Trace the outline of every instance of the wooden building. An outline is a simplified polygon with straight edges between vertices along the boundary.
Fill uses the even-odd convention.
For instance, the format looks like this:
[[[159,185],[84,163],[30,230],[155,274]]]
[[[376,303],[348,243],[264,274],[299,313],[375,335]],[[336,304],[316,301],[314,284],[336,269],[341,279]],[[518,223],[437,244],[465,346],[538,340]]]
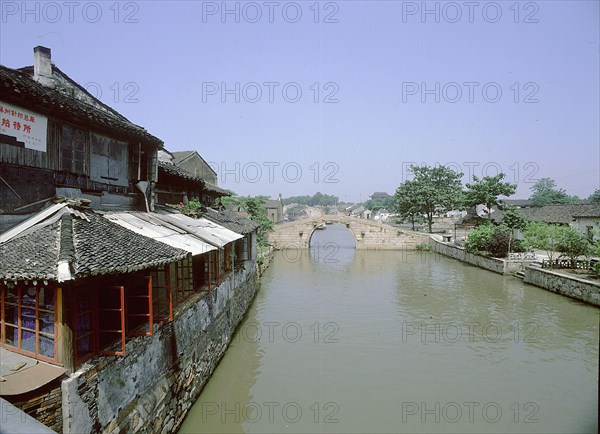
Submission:
[[[39,46],[34,48],[34,66],[17,69],[0,66],[0,178],[0,212],[3,216],[32,214],[42,208],[46,201],[56,196],[74,196],[88,200],[94,208],[99,209],[120,206],[132,209],[152,209],[157,171],[157,152],[163,142],[95,98],[52,63],[50,49]],[[8,220],[4,216],[4,223],[0,230],[7,230]]]

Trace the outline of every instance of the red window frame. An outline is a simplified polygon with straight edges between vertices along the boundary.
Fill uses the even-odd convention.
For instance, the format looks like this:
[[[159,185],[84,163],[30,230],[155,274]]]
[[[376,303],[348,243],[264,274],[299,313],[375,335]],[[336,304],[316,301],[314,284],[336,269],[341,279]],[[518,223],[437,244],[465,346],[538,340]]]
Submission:
[[[153,336],[153,322],[154,318],[153,313],[153,301],[152,276],[144,276],[144,287],[140,288],[142,291],[133,292],[135,289],[130,286],[127,287],[126,296],[126,303],[125,312],[127,336]],[[135,318],[147,318],[148,330],[146,331],[139,331],[141,324],[131,324]],[[145,311],[135,310],[134,305],[139,306],[144,306],[148,307]]]
[[[58,365],[58,334],[57,307],[58,293],[59,289],[55,286],[44,286],[26,285],[23,283],[17,283],[14,288],[9,288],[5,285],[0,285],[0,345],[3,347],[15,352]],[[53,310],[40,308],[40,289],[45,289],[50,287],[53,291],[53,297],[52,302]],[[53,339],[53,357],[49,357],[40,353],[40,336]],[[53,333],[43,332],[40,327],[42,320],[39,312],[53,315]],[[30,351],[23,348],[23,332],[35,333],[35,351]],[[22,311],[26,309],[29,310],[35,310],[35,318],[34,327],[28,327],[23,324]],[[28,289],[35,288],[35,306],[23,305],[24,288]],[[6,317],[7,313],[7,305],[17,307],[17,323],[8,322]],[[17,339],[16,346],[6,342],[7,334],[7,327],[15,329],[17,333]],[[15,288],[18,296],[15,304],[7,302],[7,292]]]

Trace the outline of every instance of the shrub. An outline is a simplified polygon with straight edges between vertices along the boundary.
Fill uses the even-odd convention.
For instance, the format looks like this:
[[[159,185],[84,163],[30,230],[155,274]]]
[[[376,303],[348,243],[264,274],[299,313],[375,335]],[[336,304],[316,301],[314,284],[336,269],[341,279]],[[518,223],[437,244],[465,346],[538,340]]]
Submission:
[[[561,227],[557,250],[561,252],[561,256],[568,257],[571,261],[572,266],[575,267],[575,260],[580,256],[586,256],[590,254],[592,250],[588,238],[572,227]]]
[[[470,233],[465,243],[465,248],[468,252],[475,253],[482,253],[497,257],[506,257],[508,252],[510,237],[510,229],[504,226],[482,225]]]
[[[527,252],[527,250],[525,244],[523,240],[513,240],[512,245],[512,252],[518,253]]]
[[[489,252],[493,256],[502,258],[507,256],[509,250],[510,236],[510,230],[504,226],[499,226],[494,228],[490,237],[485,247],[485,251]]]
[[[469,252],[473,253],[486,251],[486,246],[492,235],[494,230],[493,226],[489,225],[482,225],[477,228],[470,233],[465,243],[465,249]]]

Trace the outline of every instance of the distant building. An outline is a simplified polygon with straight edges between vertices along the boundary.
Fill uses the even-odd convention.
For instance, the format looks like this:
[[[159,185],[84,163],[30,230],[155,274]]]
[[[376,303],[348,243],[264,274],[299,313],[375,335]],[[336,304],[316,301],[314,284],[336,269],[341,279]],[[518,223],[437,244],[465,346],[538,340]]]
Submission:
[[[392,197],[392,196],[385,192],[375,192],[370,196],[372,200],[373,199],[388,199]]]
[[[215,171],[200,155],[197,151],[178,151],[176,152],[171,152],[173,159],[172,163],[179,167],[184,169],[193,175],[202,179],[208,183],[217,186],[218,184],[218,177]]]
[[[205,206],[210,206],[214,204],[217,198],[232,195],[231,191],[221,188],[201,177],[193,174],[184,168],[175,164],[174,154],[164,149],[158,152],[158,168],[159,174],[156,188],[157,196],[157,202],[161,204],[177,204],[182,203],[187,204],[188,200],[198,200]],[[198,154],[194,151],[193,156]]]
[[[600,204],[564,204],[562,205],[549,205],[538,207],[531,207],[518,210],[521,214],[530,220],[562,225],[569,225],[577,229],[582,233],[590,237],[597,236],[600,231]],[[503,219],[503,211],[497,211],[492,214],[492,220],[496,223],[501,223]]]
[[[270,199],[266,200],[265,206],[267,211],[267,217],[275,224],[283,222],[284,220],[283,203],[281,194],[280,193],[278,199]]]

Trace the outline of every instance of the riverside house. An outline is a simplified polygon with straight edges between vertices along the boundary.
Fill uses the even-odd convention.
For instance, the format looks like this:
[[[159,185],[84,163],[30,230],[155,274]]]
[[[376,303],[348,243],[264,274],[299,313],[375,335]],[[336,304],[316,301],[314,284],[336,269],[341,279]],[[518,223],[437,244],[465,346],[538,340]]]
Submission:
[[[49,48],[34,48],[34,66],[14,70],[0,65],[1,110],[0,149],[0,396],[53,429],[64,433],[154,430],[155,418],[171,416],[173,426],[178,426],[218,362],[256,290],[256,225],[249,220],[211,210],[193,219],[163,205],[174,198],[206,196],[205,181],[182,170],[158,164],[158,153],[164,143],[98,100],[51,63]]]

